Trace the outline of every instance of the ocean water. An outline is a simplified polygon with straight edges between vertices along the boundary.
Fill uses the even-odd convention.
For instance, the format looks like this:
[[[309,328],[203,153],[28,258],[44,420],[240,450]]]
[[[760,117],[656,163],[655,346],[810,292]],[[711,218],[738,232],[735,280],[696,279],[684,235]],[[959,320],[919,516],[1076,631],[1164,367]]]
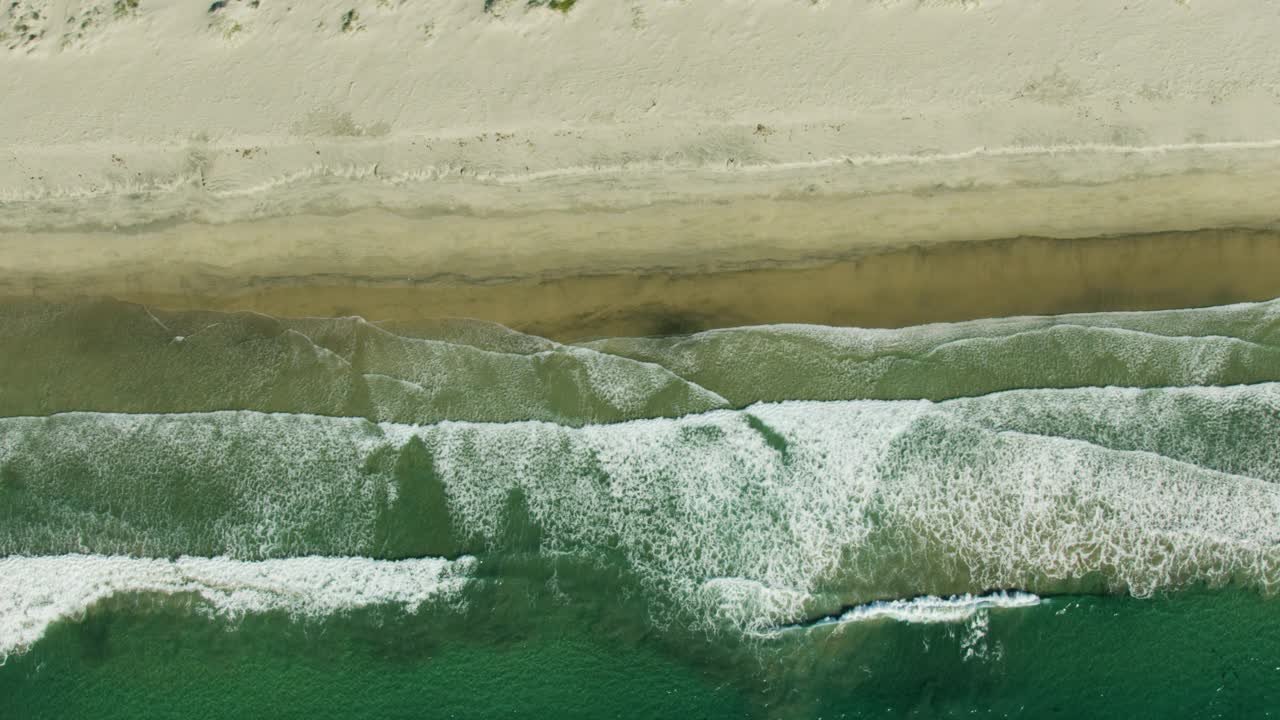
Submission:
[[[679,337],[589,339],[566,345],[475,320],[447,319],[412,324],[156,310],[108,300],[0,305],[0,491],[0,717],[593,717],[1268,717],[1280,705],[1280,301],[1189,310],[997,319],[889,330],[788,325],[732,328]]]

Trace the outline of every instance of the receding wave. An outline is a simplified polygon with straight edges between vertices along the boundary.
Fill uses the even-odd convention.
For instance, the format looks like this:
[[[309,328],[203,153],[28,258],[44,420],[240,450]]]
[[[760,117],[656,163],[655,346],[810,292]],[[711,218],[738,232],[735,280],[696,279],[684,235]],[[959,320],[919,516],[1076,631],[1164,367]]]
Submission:
[[[1032,593],[1002,591],[981,595],[967,594],[942,598],[931,596],[885,601],[877,601],[854,607],[837,616],[826,617],[806,623],[782,627],[780,631],[836,626],[848,623],[881,620],[890,620],[912,623],[954,623],[969,620],[982,611],[993,609],[1011,609],[1037,606],[1042,600]]]
[[[280,610],[296,616],[319,616],[370,605],[393,604],[412,612],[426,602],[457,601],[475,560],[467,557],[454,561],[432,558],[388,562],[357,558],[303,557],[244,563],[226,558],[196,558],[160,559],[80,555],[37,557],[12,556],[0,558],[0,663],[11,653],[20,652],[39,639],[53,622],[78,616],[94,604],[115,595],[134,593],[188,594],[196,596],[207,611],[229,616]]]
[[[1144,387],[1241,384],[1280,380],[1280,299],[1267,302],[1191,310],[1128,312],[994,319],[887,330],[796,325],[778,325],[715,330],[684,337],[603,339],[586,345],[606,353],[657,363],[740,406],[759,401],[923,398],[936,400],[985,394],[1009,389],[1102,386]]]
[[[1014,586],[1033,593],[1126,592],[1141,595],[1198,584],[1237,584],[1270,592],[1280,582],[1280,383],[1226,388],[1098,389],[1015,391],[949,402],[909,401],[783,402],[688,416],[576,428],[541,422],[406,425],[347,418],[239,412],[163,415],[80,413],[0,420],[0,554],[223,555],[245,561],[308,555],[359,555],[380,558],[509,554],[543,557],[579,556],[626,569],[654,596],[657,615],[756,632],[882,597],[948,596]]]
[[[0,414],[12,416],[83,410],[141,413],[205,411],[231,409],[363,417],[374,421],[433,422],[447,419],[494,422],[536,419],[573,425],[648,417],[674,416],[728,406],[723,398],[675,375],[662,366],[522,335],[492,324],[461,320],[394,327],[404,336],[359,318],[283,320],[251,313],[155,313],[144,307],[109,300],[61,306],[35,302],[7,307],[0,318]]]
[[[250,410],[359,417],[378,422],[430,423],[448,420],[480,422],[545,421],[574,426],[690,414],[785,400],[948,399],[1015,389],[1109,386],[1152,387],[1247,384],[1280,381],[1280,302],[1276,301],[1204,309],[997,319],[886,330],[787,325],[724,329],[684,337],[606,339],[568,346],[480,321],[456,320],[410,323],[373,323],[357,318],[283,320],[250,313],[165,313],[115,301],[89,301],[60,305],[34,302],[10,304],[0,314],[0,416],[42,415],[75,410],[135,413],[160,413]]]

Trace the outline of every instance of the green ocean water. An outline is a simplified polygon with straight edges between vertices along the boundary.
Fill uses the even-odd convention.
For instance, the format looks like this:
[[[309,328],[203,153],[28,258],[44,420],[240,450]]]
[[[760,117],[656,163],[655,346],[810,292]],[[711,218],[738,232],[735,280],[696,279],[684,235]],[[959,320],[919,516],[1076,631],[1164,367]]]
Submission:
[[[0,473],[0,717],[825,717],[1269,717],[1280,691],[1280,301],[1194,310],[999,319],[891,330],[789,326],[734,328],[681,337],[588,339],[568,346],[478,321],[450,319],[409,324],[160,311],[104,299],[63,304],[11,303],[0,309]]]
[[[1155,598],[1059,597],[1037,608],[992,612],[982,631],[983,657],[968,656],[972,626],[884,621],[836,633],[816,631],[759,647],[712,648],[701,638],[654,638],[625,618],[591,622],[562,608],[542,608],[537,620],[505,623],[488,612],[446,619],[361,612],[311,623],[280,615],[252,616],[237,622],[200,617],[172,608],[102,607],[75,623],[60,623],[31,652],[10,661],[0,673],[0,706],[7,717],[417,717],[728,718],[761,717],[1024,717],[1229,718],[1274,716],[1280,699],[1280,634],[1275,631],[1276,604],[1249,593],[1228,591]]]

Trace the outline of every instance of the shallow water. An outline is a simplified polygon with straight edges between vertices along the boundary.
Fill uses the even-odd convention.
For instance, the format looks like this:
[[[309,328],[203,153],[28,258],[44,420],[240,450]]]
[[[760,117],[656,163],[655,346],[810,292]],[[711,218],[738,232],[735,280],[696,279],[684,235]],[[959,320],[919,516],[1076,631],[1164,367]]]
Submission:
[[[915,716],[1262,717],[1280,700],[1280,627],[1274,595],[1280,579],[1280,301],[1194,310],[999,319],[886,331],[792,325],[735,328],[679,337],[607,338],[571,346],[466,319],[380,325],[355,318],[289,320],[250,314],[167,313],[103,299],[60,305],[27,301],[0,310],[0,424],[0,715],[22,717],[280,714],[288,716],[865,717]]]

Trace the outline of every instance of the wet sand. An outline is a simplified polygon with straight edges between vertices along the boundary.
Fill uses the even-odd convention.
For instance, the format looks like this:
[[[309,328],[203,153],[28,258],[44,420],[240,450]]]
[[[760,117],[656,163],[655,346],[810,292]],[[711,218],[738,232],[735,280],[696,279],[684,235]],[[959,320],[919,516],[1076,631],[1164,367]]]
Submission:
[[[885,327],[1008,315],[1190,307],[1280,297],[1280,174],[1261,172],[1184,173],[1097,184],[1023,185],[858,194],[821,192],[637,205],[505,212],[447,211],[411,213],[372,209],[330,215],[309,213],[223,223],[167,222],[128,228],[0,232],[0,297],[60,299],[104,295],[171,309],[249,310],[277,316],[358,315],[378,321],[460,316],[496,322],[553,339],[680,333],[727,326],[789,322]]]
[[[582,275],[557,278],[472,281],[456,277],[411,281],[383,278],[338,275],[250,280],[237,292],[168,292],[149,290],[145,282],[113,296],[168,309],[249,310],[277,316],[363,316],[372,320],[410,320],[454,315],[495,321],[519,330],[563,341],[602,336],[672,334],[739,325],[793,322],[849,326],[886,327],[1011,315],[1193,307],[1280,297],[1280,232],[1230,229],[1080,239],[1022,238],[909,248],[799,266],[772,266],[708,273],[660,271]],[[33,295],[50,297],[74,294],[37,292]]]

